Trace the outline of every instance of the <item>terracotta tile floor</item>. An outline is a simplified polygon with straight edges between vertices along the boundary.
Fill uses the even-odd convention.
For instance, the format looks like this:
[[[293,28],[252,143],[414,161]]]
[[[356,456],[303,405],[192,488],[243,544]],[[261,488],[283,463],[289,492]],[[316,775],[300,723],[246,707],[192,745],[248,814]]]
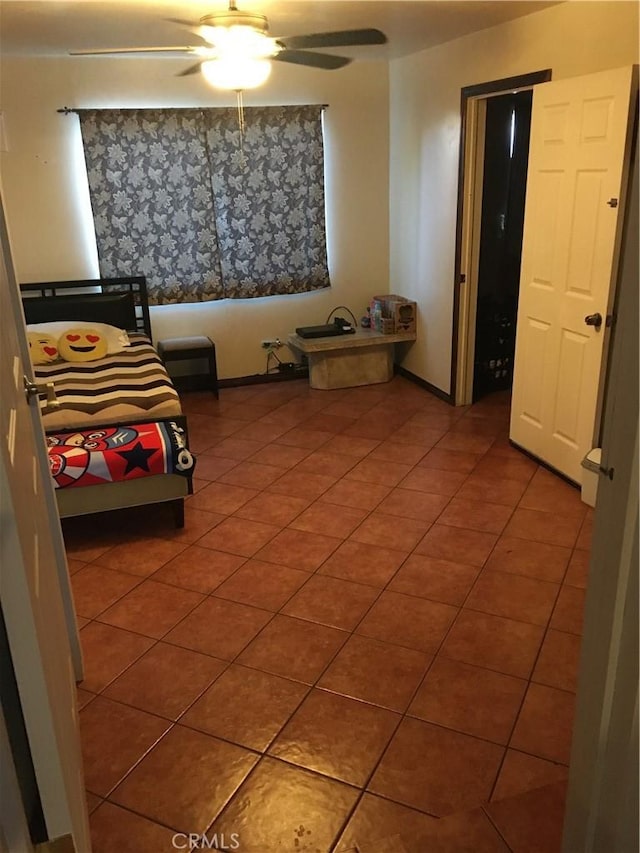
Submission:
[[[304,380],[221,390],[219,402],[207,393],[184,395],[197,462],[194,495],[187,500],[185,529],[175,530],[167,506],[65,521],[64,528],[85,656],[86,677],[78,691],[94,853],[156,853],[187,848],[184,833],[206,834],[207,842],[248,853],[327,851],[391,852],[559,850],[592,519],[576,490],[508,445],[509,399],[496,394],[467,409],[455,409],[399,376],[386,385],[328,392],[312,391]]]

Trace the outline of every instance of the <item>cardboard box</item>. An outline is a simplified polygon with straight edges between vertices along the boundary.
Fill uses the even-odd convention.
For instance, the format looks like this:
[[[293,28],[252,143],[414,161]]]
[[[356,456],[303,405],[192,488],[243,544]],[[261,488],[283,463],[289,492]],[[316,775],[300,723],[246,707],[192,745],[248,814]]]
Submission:
[[[408,332],[409,333],[415,333],[416,329],[416,302],[396,294],[384,294],[386,295],[374,296],[372,300],[382,303],[382,316],[393,320],[393,331],[396,333]]]

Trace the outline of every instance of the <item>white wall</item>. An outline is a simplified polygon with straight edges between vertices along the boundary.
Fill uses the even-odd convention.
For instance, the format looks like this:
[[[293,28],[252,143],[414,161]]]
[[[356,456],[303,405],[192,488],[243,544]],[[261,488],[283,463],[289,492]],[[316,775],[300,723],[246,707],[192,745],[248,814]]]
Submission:
[[[402,363],[405,368],[445,392],[450,392],[451,351],[460,123],[460,99],[462,87],[550,68],[554,79],[585,74],[638,62],[638,4],[634,2],[580,2],[574,0],[391,63],[390,77],[390,290],[418,301],[418,338]]]
[[[286,337],[296,326],[323,323],[334,306],[347,305],[359,318],[375,293],[388,291],[389,257],[388,180],[388,68],[386,63],[359,61],[339,71],[325,72],[274,63],[273,75],[263,89],[245,93],[245,106],[287,103],[325,103],[326,186],[328,250],[332,289],[308,294],[249,300],[232,300],[151,308],[154,339],[175,335],[208,334],[216,343],[220,378],[247,376],[265,371],[265,356],[259,345],[262,338]],[[187,65],[187,60],[144,58],[1,57],[0,107],[3,111],[7,151],[0,153],[0,176],[17,277],[22,282],[94,277],[99,276],[78,119],[55,112],[62,107],[226,106],[235,104],[235,94],[212,91],[198,75],[184,78],[173,76]],[[292,357],[283,349],[282,358]]]

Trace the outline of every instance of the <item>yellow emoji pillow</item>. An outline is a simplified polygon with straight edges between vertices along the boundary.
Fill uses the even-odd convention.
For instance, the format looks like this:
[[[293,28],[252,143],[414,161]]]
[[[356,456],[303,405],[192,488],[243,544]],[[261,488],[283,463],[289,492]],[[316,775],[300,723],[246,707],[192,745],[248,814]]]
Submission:
[[[37,333],[29,332],[27,336],[31,361],[33,365],[41,365],[50,363],[58,359],[59,355],[57,345],[57,341],[55,337],[46,333]]]
[[[58,350],[61,357],[65,360],[71,362],[86,362],[96,360],[106,356],[108,347],[107,340],[98,330],[90,328],[72,328],[63,333],[58,340]]]

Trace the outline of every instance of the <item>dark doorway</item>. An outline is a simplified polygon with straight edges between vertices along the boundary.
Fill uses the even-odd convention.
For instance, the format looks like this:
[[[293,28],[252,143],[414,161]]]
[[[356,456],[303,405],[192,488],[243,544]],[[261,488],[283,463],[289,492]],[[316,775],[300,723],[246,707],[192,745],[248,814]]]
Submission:
[[[532,99],[532,90],[487,98],[479,262],[474,364],[473,402],[489,393],[511,388],[512,382],[526,186]]]

